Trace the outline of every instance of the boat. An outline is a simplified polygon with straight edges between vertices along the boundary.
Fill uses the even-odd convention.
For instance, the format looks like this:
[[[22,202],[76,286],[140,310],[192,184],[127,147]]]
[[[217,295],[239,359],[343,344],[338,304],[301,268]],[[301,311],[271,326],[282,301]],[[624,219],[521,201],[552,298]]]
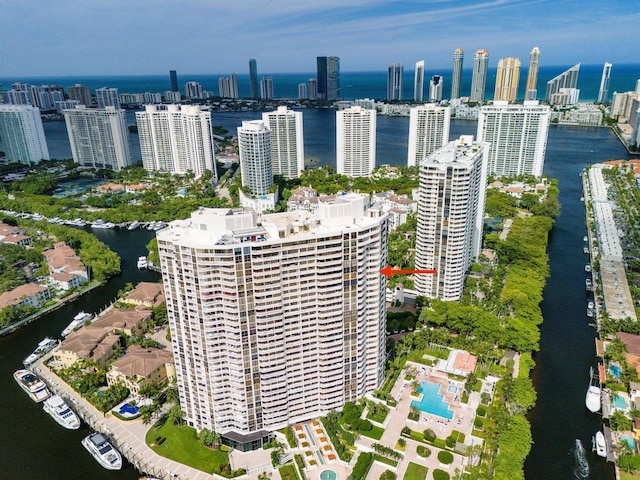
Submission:
[[[594,315],[594,310],[588,308],[586,312],[587,317],[592,318]]]
[[[36,362],[40,358],[50,351],[56,346],[58,345],[58,340],[48,337],[46,337],[39,342],[35,350],[27,357],[23,361],[24,366],[28,366]]]
[[[45,400],[51,395],[45,383],[29,370],[21,369],[14,372],[14,378],[25,392],[36,402],[40,402]]]
[[[150,222],[149,222],[146,228],[148,229],[146,230],[154,230],[156,226],[156,222],[154,221]]]
[[[590,372],[590,377],[589,386],[586,394],[585,403],[587,409],[593,413],[600,411],[601,407],[601,391],[598,378],[593,374],[593,370],[591,367]]]
[[[583,238],[584,243],[585,242],[588,242],[588,236],[585,235]]]
[[[585,272],[590,273],[592,270],[592,268],[590,264],[586,264],[584,268]]]
[[[145,256],[140,256],[137,261],[137,268],[139,269],[143,269],[147,268],[148,264],[147,257]]]
[[[75,330],[83,326],[83,325],[87,320],[91,320],[93,318],[93,314],[87,313],[83,311],[79,312],[61,333],[64,338]]]
[[[601,457],[606,457],[606,446],[605,439],[604,435],[602,431],[598,431],[595,436],[594,439],[594,445],[597,455]]]
[[[120,454],[108,441],[101,433],[96,432],[89,435],[82,440],[82,444],[103,467],[110,470],[120,470],[122,467],[122,458]]]
[[[587,278],[586,280],[585,278],[585,287],[587,291],[592,291],[593,289],[593,283],[591,279]]]
[[[589,477],[589,464],[587,459],[586,452],[580,440],[576,438],[575,442],[574,455],[574,475],[579,479],[585,479]]]
[[[58,395],[54,395],[45,400],[44,405],[43,404],[44,411],[48,413],[56,422],[65,428],[72,430],[78,429],[80,426],[80,420],[76,413],[69,407],[62,397]]]
[[[94,222],[92,225],[93,228],[104,229],[111,229],[115,228],[115,224],[116,223],[99,221],[100,222]]]
[[[592,301],[588,301],[588,303],[587,308],[590,309],[594,309],[595,307],[594,302]]]
[[[583,252],[584,254],[588,254],[589,253],[589,249],[586,245],[584,248],[583,246]]]
[[[140,226],[140,222],[139,221],[135,221],[130,224],[128,224],[130,225],[126,228],[130,231],[136,230]]]
[[[161,229],[166,227],[166,225],[164,222],[158,221],[160,222],[156,222],[156,224],[153,229],[155,231],[157,231]]]

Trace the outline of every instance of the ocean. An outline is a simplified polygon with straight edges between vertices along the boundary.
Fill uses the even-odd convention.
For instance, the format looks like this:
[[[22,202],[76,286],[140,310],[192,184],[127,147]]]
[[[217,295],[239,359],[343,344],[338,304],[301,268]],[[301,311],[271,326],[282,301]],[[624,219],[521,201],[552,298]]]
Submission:
[[[92,90],[103,87],[118,88],[121,93],[163,92],[170,89],[169,73],[161,75],[129,76],[64,76],[42,77],[0,77],[0,85],[5,89],[10,89],[13,82],[22,82],[35,85],[58,85],[66,87],[79,83],[89,86]],[[364,98],[381,99],[386,98],[387,71],[341,72],[340,78],[341,90],[341,97],[347,100]],[[299,73],[275,73],[259,72],[259,78],[267,75],[273,77],[275,98],[298,98],[298,84],[316,77],[315,72]],[[611,71],[611,81],[609,91],[609,100],[615,90],[619,92],[634,90],[637,81],[640,77],[640,64],[615,64]],[[581,101],[594,101],[598,95],[603,65],[581,65],[578,81]],[[179,88],[184,92],[184,84],[188,81],[197,81],[208,91],[218,94],[218,78],[228,76],[231,72],[223,74],[197,75],[178,73]],[[572,65],[562,66],[540,66],[538,78],[538,98],[544,98],[546,82],[571,67]],[[449,98],[451,89],[451,70],[425,70],[425,96],[428,96],[429,79],[434,75],[442,75],[444,79],[444,98]],[[403,79],[403,99],[413,99],[414,72],[405,69]],[[248,73],[237,73],[240,98],[250,96],[249,77]],[[461,85],[461,96],[468,96],[470,92],[472,70],[468,68],[463,70]],[[486,90],[486,100],[492,100],[495,86],[496,68],[489,68]],[[527,68],[523,66],[520,77],[519,97],[523,98],[527,77]],[[471,59],[466,59],[467,65],[471,65]]]

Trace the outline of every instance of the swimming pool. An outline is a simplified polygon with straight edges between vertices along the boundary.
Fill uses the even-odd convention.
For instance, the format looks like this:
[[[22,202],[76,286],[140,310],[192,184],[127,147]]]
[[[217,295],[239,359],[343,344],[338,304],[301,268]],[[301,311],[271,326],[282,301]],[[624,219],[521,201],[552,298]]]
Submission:
[[[137,414],[139,410],[139,406],[134,406],[128,403],[122,405],[119,410],[119,414],[124,415],[128,414],[133,415]]]
[[[611,375],[617,379],[620,378],[621,372],[621,368],[620,366],[616,364],[613,364],[609,366],[609,371]]]
[[[625,442],[632,450],[635,450],[635,440],[632,438],[626,435],[622,435],[620,438],[620,440]]]
[[[613,402],[615,408],[620,409],[627,409],[627,403],[625,399],[621,396],[619,395],[614,395]]]
[[[420,385],[418,392],[423,394],[422,400],[420,402],[413,400],[410,405],[417,407],[420,411],[436,415],[449,420],[453,419],[453,411],[449,409],[449,404],[443,400],[444,397],[438,393],[440,389],[440,385],[435,383],[423,381]]]

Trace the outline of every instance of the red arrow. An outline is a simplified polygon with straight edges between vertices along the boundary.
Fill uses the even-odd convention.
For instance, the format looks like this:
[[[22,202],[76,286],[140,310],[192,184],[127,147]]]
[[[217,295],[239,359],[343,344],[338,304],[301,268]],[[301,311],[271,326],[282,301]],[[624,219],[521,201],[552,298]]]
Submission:
[[[389,278],[395,274],[433,274],[438,271],[432,269],[418,270],[408,270],[394,269],[390,266],[387,266],[380,271],[381,273]]]

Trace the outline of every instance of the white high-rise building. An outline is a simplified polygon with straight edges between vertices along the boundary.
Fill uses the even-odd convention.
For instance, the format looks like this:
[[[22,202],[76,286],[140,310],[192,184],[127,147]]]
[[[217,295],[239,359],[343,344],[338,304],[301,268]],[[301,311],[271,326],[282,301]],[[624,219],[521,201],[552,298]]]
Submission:
[[[425,64],[424,59],[420,61],[416,62],[415,68],[414,87],[414,101],[419,102],[423,102],[424,86],[424,68]]]
[[[463,136],[458,140],[450,142],[433,153],[420,163],[420,176],[415,264],[417,269],[436,269],[436,274],[415,274],[415,287],[419,294],[448,301],[457,301],[462,294],[466,272],[480,253],[483,225],[489,143],[473,142],[473,136]]]
[[[446,144],[449,140],[450,121],[451,113],[450,107],[439,106],[432,104],[427,104],[414,107],[410,110],[410,118],[407,166],[416,166],[429,155]]]
[[[239,98],[238,83],[237,74],[232,74],[228,77],[220,77],[218,81],[219,87],[219,96],[223,98],[230,98],[235,99]]]
[[[403,76],[403,65],[399,63],[391,63],[388,68],[387,95],[387,101],[402,100]]]
[[[263,113],[262,116],[264,122],[271,131],[271,139],[272,167],[274,175],[281,175],[287,178],[297,178],[304,169],[304,148],[303,125],[303,113],[290,110],[285,106],[279,106],[277,110]]]
[[[452,77],[451,99],[455,99],[460,98],[460,87],[462,75],[462,71],[464,55],[462,48],[457,48],[454,52],[453,62]]]
[[[144,111],[136,112],[136,116],[143,166],[147,170],[183,175],[190,171],[198,178],[208,170],[213,171],[215,179],[215,167],[214,144],[212,137],[211,120],[211,113],[196,105],[173,105],[164,106],[158,105],[146,105]]]
[[[363,109],[357,106],[336,112],[336,131],[337,173],[353,177],[366,176],[370,174],[375,167],[376,159],[376,111]]]
[[[477,132],[477,139],[481,142],[487,142],[491,144],[489,159],[489,174],[497,176],[509,176],[528,175],[541,176],[543,170],[550,117],[550,107],[546,105],[539,105],[538,101],[524,101],[523,105],[511,105],[504,101],[495,101],[493,105],[483,106],[480,110]]]
[[[368,207],[368,197],[349,194],[327,202],[321,200],[316,215],[305,211],[262,215],[259,221],[253,209],[201,209],[193,213],[190,219],[173,221],[157,235],[175,363],[180,404],[188,423],[198,430],[205,428],[219,433],[239,451],[259,448],[264,438],[273,431],[341,409],[347,401],[356,401],[380,386],[384,378],[386,309],[385,302],[386,279],[379,271],[386,266],[388,217],[378,206]]]
[[[23,163],[28,165],[38,163],[43,159],[50,160],[49,154],[39,109],[28,105],[20,105],[0,104],[0,136],[5,154],[4,163]]]
[[[489,53],[485,50],[482,49],[475,52],[474,58],[472,78],[470,101],[477,102],[484,102],[489,57]]]
[[[199,82],[194,81],[190,81],[185,83],[185,95],[187,99],[200,99],[204,98],[204,90],[202,86]]]
[[[609,91],[610,79],[612,64],[607,62],[604,65],[601,80],[597,102],[598,103],[605,103],[608,101]]]
[[[104,109],[109,106],[113,107],[117,110],[121,108],[120,101],[119,92],[117,88],[111,88],[103,87],[105,88],[96,89],[96,99],[99,109]]]
[[[538,47],[534,47],[530,53],[529,67],[527,81],[525,100],[536,100],[537,96],[537,86],[539,66],[540,54],[540,50]]]
[[[569,69],[555,77],[547,82],[545,97],[546,102],[551,102],[551,98],[554,94],[559,93],[561,88],[565,88],[576,89],[580,66],[580,62]]]
[[[430,81],[429,96],[429,101],[438,102],[442,100],[443,96],[443,77],[440,75],[433,75]]]
[[[261,79],[260,83],[261,99],[274,99],[274,87],[273,78],[270,76],[265,76]]]
[[[109,107],[102,109],[87,109],[83,104],[74,109],[64,110],[64,114],[73,158],[75,162],[83,166],[107,169],[118,171],[131,164],[128,136],[128,132],[125,122],[125,110]]]
[[[308,91],[308,87],[306,83],[299,83],[298,86],[298,99],[308,99],[309,97]]]
[[[243,121],[242,126],[237,128],[242,185],[249,188],[254,195],[264,195],[268,193],[270,188],[273,184],[272,153],[271,142],[271,132],[264,121],[258,120],[252,121]]]

